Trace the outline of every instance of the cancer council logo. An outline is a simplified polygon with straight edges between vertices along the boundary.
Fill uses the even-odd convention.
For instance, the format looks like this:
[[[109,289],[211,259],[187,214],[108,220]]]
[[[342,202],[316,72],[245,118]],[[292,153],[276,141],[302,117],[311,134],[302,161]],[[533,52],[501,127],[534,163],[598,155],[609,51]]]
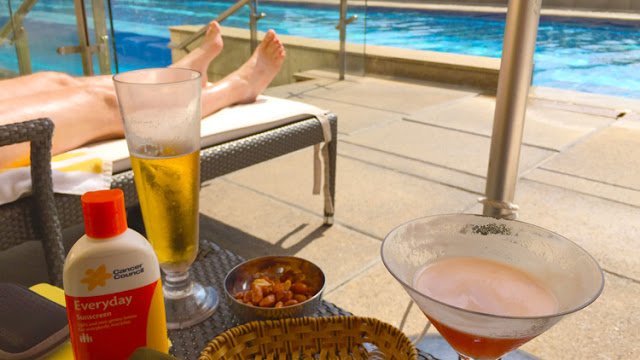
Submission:
[[[102,286],[102,287],[106,286],[106,281],[112,278],[112,274],[108,273],[104,264],[103,264],[94,270],[95,269],[87,269],[85,272],[85,278],[81,279],[81,283],[85,283],[88,287],[88,291],[92,291],[94,289],[98,286]]]

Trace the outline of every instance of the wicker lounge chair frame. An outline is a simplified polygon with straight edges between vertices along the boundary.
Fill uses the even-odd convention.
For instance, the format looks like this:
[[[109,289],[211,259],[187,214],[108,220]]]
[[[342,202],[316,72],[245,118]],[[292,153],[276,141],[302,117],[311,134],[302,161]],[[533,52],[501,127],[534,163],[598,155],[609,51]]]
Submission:
[[[4,205],[0,205],[0,251],[27,241],[36,240],[42,241],[50,280],[52,284],[60,286],[62,282],[62,267],[64,262],[65,252],[62,240],[62,230],[82,222],[82,211],[78,195],[53,194],[51,176],[51,140],[54,126],[50,119],[37,119],[20,123],[0,126],[0,146],[29,141],[31,142],[31,173],[33,188],[32,195]],[[201,150],[201,183],[215,178],[279,156],[324,142],[324,135],[320,121],[311,115],[300,115],[284,125],[251,135],[212,146]],[[337,144],[337,116],[329,113],[328,117],[332,136],[327,144],[329,156],[325,177],[329,190],[330,204],[335,204],[335,187]],[[138,205],[138,198],[133,179],[133,172],[130,170],[112,175],[112,188],[121,188],[125,193],[125,202],[127,207]],[[328,206],[325,198],[324,223],[330,226],[333,222],[333,206]]]

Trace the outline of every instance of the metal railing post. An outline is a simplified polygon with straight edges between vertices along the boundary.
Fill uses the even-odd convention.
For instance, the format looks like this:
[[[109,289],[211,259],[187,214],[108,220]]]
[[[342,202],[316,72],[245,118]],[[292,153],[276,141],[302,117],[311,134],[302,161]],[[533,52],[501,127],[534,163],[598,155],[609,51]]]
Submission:
[[[98,54],[99,69],[101,74],[112,74],[111,70],[109,44],[109,37],[106,24],[105,6],[103,0],[92,0],[96,44],[91,47],[89,36],[85,5],[84,0],[74,0],[79,45],[64,46],[57,48],[58,54],[63,55],[80,53],[82,59],[83,71],[85,75],[94,75],[93,62],[93,52]]]
[[[249,18],[250,36],[250,40],[251,54],[256,49],[258,44],[257,33],[257,21],[259,17],[257,13],[258,0],[252,0],[249,2],[250,12]]]
[[[257,46],[257,21],[265,17],[265,13],[257,14],[257,0],[239,0],[234,4],[223,12],[215,19],[218,23],[222,23],[226,19],[245,5],[249,4],[250,10],[250,27],[252,50]],[[182,50],[189,52],[188,46],[201,37],[206,33],[208,26],[206,25],[179,43],[169,43],[168,47],[172,49]]]
[[[0,28],[0,45],[4,43],[9,37],[9,34],[13,33],[13,40],[19,67],[19,73],[22,75],[31,74],[32,70],[27,32],[23,26],[23,19],[35,4],[37,0],[25,0],[15,13],[11,13],[12,8],[9,8],[10,19]]]
[[[339,76],[339,80],[344,80],[346,71],[347,64],[346,49],[346,29],[348,25],[357,20],[358,16],[354,15],[348,18],[347,19],[347,15],[348,5],[347,0],[340,0],[339,17],[339,22],[336,28],[339,32],[339,49],[338,58]]]
[[[109,36],[107,31],[105,11],[105,5],[103,0],[92,0],[92,5],[94,25],[95,38],[97,49],[100,72],[102,74],[111,74],[110,54],[109,47]]]
[[[84,75],[93,75],[92,52],[89,46],[88,29],[86,22],[86,18],[84,0],[74,0],[74,4],[76,16],[77,28],[79,45],[78,47],[81,55]]]
[[[14,13],[0,30],[0,46],[7,39],[9,35],[12,31],[16,31],[23,26],[22,21],[23,19],[32,8],[38,0],[25,0],[18,9]]]
[[[484,203],[483,214],[498,218],[515,218],[517,207],[513,203],[518,174],[518,168],[528,93],[531,82],[533,66],[533,60],[541,7],[541,0],[509,0],[497,94],[486,187],[486,197],[482,202]]]
[[[346,26],[347,6],[348,8],[347,0],[340,0],[339,19],[339,56],[338,60],[339,68],[339,80],[344,80],[345,76],[346,68]]]
[[[24,28],[25,27],[20,27],[14,34],[14,44],[18,61],[19,69],[19,74],[24,75],[31,74],[32,72],[31,62],[28,41],[28,35]]]

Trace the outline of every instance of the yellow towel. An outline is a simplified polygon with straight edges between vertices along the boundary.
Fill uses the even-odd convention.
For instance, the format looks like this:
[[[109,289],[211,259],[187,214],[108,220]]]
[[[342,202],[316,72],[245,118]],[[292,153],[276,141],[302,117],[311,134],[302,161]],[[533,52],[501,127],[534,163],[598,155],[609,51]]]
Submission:
[[[99,157],[95,152],[91,152],[85,148],[81,148],[52,157],[52,170],[53,190],[57,193],[77,195],[81,195],[86,192],[111,188],[112,162]],[[30,169],[29,164],[0,169],[0,205],[14,201],[22,196],[31,192],[31,184]]]
[[[66,306],[64,294],[63,290],[49,284],[41,283],[42,284],[37,284],[31,287],[30,290],[63,306]],[[73,352],[70,341],[67,341],[46,355],[42,360],[73,360]]]

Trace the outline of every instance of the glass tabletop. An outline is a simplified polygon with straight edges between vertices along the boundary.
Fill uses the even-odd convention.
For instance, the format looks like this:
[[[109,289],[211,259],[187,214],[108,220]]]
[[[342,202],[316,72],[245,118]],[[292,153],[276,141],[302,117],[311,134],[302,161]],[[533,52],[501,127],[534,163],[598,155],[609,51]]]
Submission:
[[[196,280],[204,284],[209,284],[216,287],[221,297],[219,306],[213,316],[199,324],[187,329],[169,331],[169,336],[172,342],[171,354],[181,359],[189,360],[197,358],[208,342],[224,331],[241,324],[230,309],[228,301],[223,296],[222,284],[228,271],[245,259],[208,241],[204,240],[201,244],[200,251],[191,271]],[[314,316],[350,316],[350,313],[324,300]],[[438,360],[429,354],[418,350],[419,354],[418,358],[428,360]]]

